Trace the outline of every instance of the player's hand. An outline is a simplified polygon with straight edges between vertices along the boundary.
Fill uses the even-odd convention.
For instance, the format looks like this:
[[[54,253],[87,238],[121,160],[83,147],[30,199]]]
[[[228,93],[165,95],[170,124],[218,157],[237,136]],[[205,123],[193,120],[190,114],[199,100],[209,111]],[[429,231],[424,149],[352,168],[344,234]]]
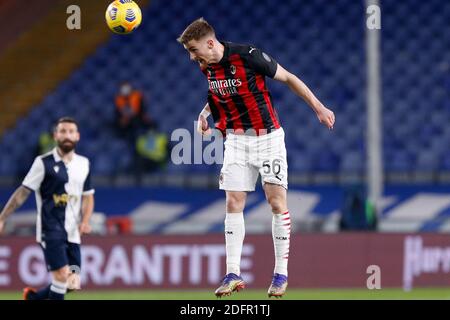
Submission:
[[[203,115],[199,115],[197,125],[197,132],[203,135],[210,135],[212,131],[211,130],[206,119]]]
[[[79,229],[80,235],[87,234],[91,233],[92,229],[90,225],[88,224],[90,223],[83,222],[79,225]]]
[[[327,108],[326,107],[322,107],[317,114],[318,120],[319,118],[320,123],[321,123],[328,127],[327,128],[331,130],[333,128],[335,121],[335,116],[333,112]]]

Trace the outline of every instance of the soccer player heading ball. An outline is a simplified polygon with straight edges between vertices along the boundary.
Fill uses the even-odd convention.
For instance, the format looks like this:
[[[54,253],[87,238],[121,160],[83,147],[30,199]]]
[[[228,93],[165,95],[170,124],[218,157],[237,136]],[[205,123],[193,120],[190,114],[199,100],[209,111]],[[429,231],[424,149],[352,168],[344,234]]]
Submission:
[[[219,180],[220,188],[226,191],[225,239],[226,245],[226,274],[215,294],[220,297],[244,288],[245,284],[240,274],[240,262],[245,230],[243,212],[248,191],[254,191],[257,178],[260,173],[266,197],[272,209],[272,231],[275,253],[275,266],[272,281],[268,291],[269,297],[282,297],[286,291],[288,276],[288,263],[290,236],[290,216],[287,205],[286,195],[287,185],[287,164],[283,130],[265,81],[266,76],[285,83],[293,92],[305,100],[315,112],[320,122],[332,130],[335,120],[334,113],[322,104],[299,78],[282,67],[270,56],[254,46],[238,44],[217,40],[213,27],[201,17],[190,24],[181,35],[178,40],[189,53],[190,59],[196,61],[207,78],[209,86],[207,103],[199,115],[197,129],[200,134],[211,134],[206,118],[211,114],[216,128],[226,135],[224,161]]]

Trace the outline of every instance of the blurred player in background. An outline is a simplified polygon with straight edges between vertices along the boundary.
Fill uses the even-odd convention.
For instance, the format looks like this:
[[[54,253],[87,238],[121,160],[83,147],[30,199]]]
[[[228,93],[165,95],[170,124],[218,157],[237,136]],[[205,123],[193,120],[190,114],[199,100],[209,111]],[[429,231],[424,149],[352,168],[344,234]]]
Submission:
[[[91,232],[89,221],[93,211],[94,203],[94,190],[91,186],[89,160],[75,153],[75,147],[80,138],[77,124],[74,119],[66,117],[58,120],[54,130],[54,138],[57,145],[52,151],[37,157],[21,185],[10,198],[0,215],[0,233],[4,230],[6,218],[24,203],[33,190],[36,194],[37,213],[36,239],[42,248],[47,266],[52,275],[52,284],[38,291],[29,287],[24,289],[24,300],[33,300],[50,299],[63,300],[67,290],[79,289],[79,272],[81,265],[80,242],[80,235]]]
[[[207,78],[209,86],[208,101],[199,116],[197,130],[202,134],[211,134],[206,118],[211,114],[216,128],[226,135],[224,161],[219,180],[220,188],[226,191],[225,239],[226,245],[226,274],[215,294],[220,297],[244,288],[245,284],[240,274],[240,261],[245,231],[243,210],[245,206],[247,192],[254,191],[257,178],[260,173],[266,197],[273,213],[272,232],[275,254],[275,266],[271,284],[268,290],[269,297],[280,297],[284,295],[288,281],[288,262],[290,238],[290,217],[287,205],[287,163],[283,129],[280,124],[272,99],[265,82],[266,76],[284,83],[295,93],[306,101],[316,114],[320,122],[332,130],[335,120],[334,113],[323,105],[297,76],[287,71],[270,56],[256,47],[217,40],[214,29],[202,17],[189,25],[177,40],[189,51],[190,59],[196,61]]]

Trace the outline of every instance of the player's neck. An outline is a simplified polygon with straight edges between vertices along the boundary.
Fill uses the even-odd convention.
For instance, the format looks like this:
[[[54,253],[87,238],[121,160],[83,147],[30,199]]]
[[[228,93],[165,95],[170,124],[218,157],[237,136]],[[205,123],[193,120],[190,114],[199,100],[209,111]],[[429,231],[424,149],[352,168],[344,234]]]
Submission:
[[[217,42],[216,49],[213,54],[213,58],[211,61],[211,63],[219,63],[223,57],[224,55],[224,51],[225,47],[218,41]]]
[[[71,161],[73,157],[74,151],[74,150],[71,151],[67,153],[65,153],[59,148],[57,148],[57,152],[58,154],[61,158],[64,163],[67,163]]]

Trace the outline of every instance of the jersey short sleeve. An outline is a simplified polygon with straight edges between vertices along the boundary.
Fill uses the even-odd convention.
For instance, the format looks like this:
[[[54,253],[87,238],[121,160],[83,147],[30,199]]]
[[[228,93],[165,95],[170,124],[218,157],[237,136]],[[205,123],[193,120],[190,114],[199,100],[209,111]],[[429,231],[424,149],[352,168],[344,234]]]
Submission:
[[[29,171],[24,179],[22,183],[23,186],[33,191],[35,191],[39,189],[45,175],[45,169],[44,164],[41,158],[37,157],[34,161]]]
[[[251,68],[253,68],[256,72],[268,77],[273,78],[276,72],[278,63],[269,55],[264,52],[260,49],[250,46],[248,52],[248,62]]]
[[[89,167],[89,171],[86,178],[84,182],[83,189],[83,195],[88,195],[93,194],[95,193],[95,189],[92,186],[91,181],[90,164]]]

